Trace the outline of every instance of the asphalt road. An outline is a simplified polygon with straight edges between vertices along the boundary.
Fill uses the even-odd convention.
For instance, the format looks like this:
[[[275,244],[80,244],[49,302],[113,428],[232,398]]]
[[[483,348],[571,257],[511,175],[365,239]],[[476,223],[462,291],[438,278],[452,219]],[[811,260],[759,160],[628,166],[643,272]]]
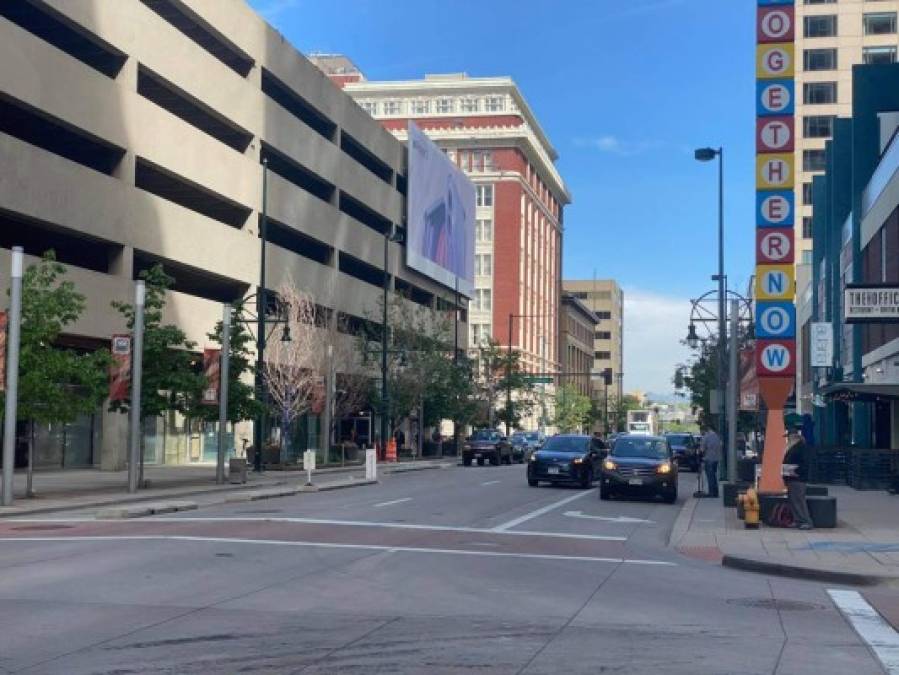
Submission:
[[[678,554],[666,545],[680,506],[647,501],[598,501],[596,490],[527,487],[522,466],[457,468],[388,476],[380,485],[203,509],[172,516],[123,522],[97,521],[79,515],[0,523],[0,671],[36,673],[527,673],[806,674],[863,675],[885,672],[870,649],[837,610],[823,585],[738,572]],[[682,494],[693,490],[694,476],[682,476]]]

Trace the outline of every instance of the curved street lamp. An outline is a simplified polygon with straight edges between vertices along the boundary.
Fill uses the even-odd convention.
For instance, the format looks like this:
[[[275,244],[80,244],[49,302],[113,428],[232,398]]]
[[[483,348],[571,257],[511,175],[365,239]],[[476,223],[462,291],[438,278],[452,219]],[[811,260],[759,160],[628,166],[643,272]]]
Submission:
[[[700,339],[696,331],[695,324],[691,321],[689,325],[688,332],[686,339],[688,346],[692,349],[696,349],[699,345]]]

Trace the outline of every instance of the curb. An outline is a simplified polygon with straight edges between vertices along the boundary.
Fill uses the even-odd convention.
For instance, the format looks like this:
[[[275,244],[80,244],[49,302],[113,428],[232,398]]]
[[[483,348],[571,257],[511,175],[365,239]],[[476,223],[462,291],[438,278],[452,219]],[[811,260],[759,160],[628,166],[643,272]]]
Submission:
[[[304,485],[299,488],[298,492],[302,493],[313,492],[324,492],[362,486],[378,484],[377,480],[360,479],[360,480],[345,481],[319,485]]]
[[[724,554],[721,564],[725,567],[776,576],[850,585],[863,586],[892,585],[899,582],[899,576],[868,574],[831,569],[810,567],[784,562],[767,560],[745,556],[740,556]]]
[[[457,465],[449,463],[440,463],[438,464],[427,464],[408,466],[396,466],[392,468],[383,468],[379,467],[379,472],[386,474],[395,474],[418,471],[443,469],[450,468]]]
[[[672,527],[667,543],[669,548],[677,545],[689,530],[694,514],[700,500],[690,496],[685,502],[680,511]]]
[[[156,504],[152,504],[136,506],[123,506],[113,507],[101,510],[96,514],[95,518],[99,520],[130,519],[177,512],[182,511],[195,510],[199,507],[195,502],[179,501],[177,502],[161,502]]]

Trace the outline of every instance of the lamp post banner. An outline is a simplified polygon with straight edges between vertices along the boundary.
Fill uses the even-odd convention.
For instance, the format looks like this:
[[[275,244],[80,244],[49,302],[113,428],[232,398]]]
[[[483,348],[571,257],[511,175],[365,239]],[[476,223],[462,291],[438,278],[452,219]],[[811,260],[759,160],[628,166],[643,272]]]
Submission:
[[[110,401],[122,401],[128,399],[130,386],[131,372],[132,339],[130,334],[116,334],[111,337],[111,347],[112,363],[110,367],[110,374],[109,395]]]
[[[203,359],[204,375],[206,379],[206,384],[204,388],[201,401],[203,405],[217,405],[219,401],[219,393],[221,381],[220,360],[221,350],[213,348],[205,348],[203,354]]]

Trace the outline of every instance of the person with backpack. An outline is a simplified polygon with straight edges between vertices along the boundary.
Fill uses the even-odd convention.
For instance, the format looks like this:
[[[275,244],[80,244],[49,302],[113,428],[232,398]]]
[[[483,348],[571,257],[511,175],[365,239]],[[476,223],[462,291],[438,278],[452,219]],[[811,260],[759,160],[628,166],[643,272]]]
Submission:
[[[787,488],[788,496],[793,514],[794,527],[803,530],[814,530],[813,522],[810,515],[806,499],[806,489],[808,478],[809,450],[799,429],[793,428],[787,432],[788,448],[783,461],[783,478]]]

